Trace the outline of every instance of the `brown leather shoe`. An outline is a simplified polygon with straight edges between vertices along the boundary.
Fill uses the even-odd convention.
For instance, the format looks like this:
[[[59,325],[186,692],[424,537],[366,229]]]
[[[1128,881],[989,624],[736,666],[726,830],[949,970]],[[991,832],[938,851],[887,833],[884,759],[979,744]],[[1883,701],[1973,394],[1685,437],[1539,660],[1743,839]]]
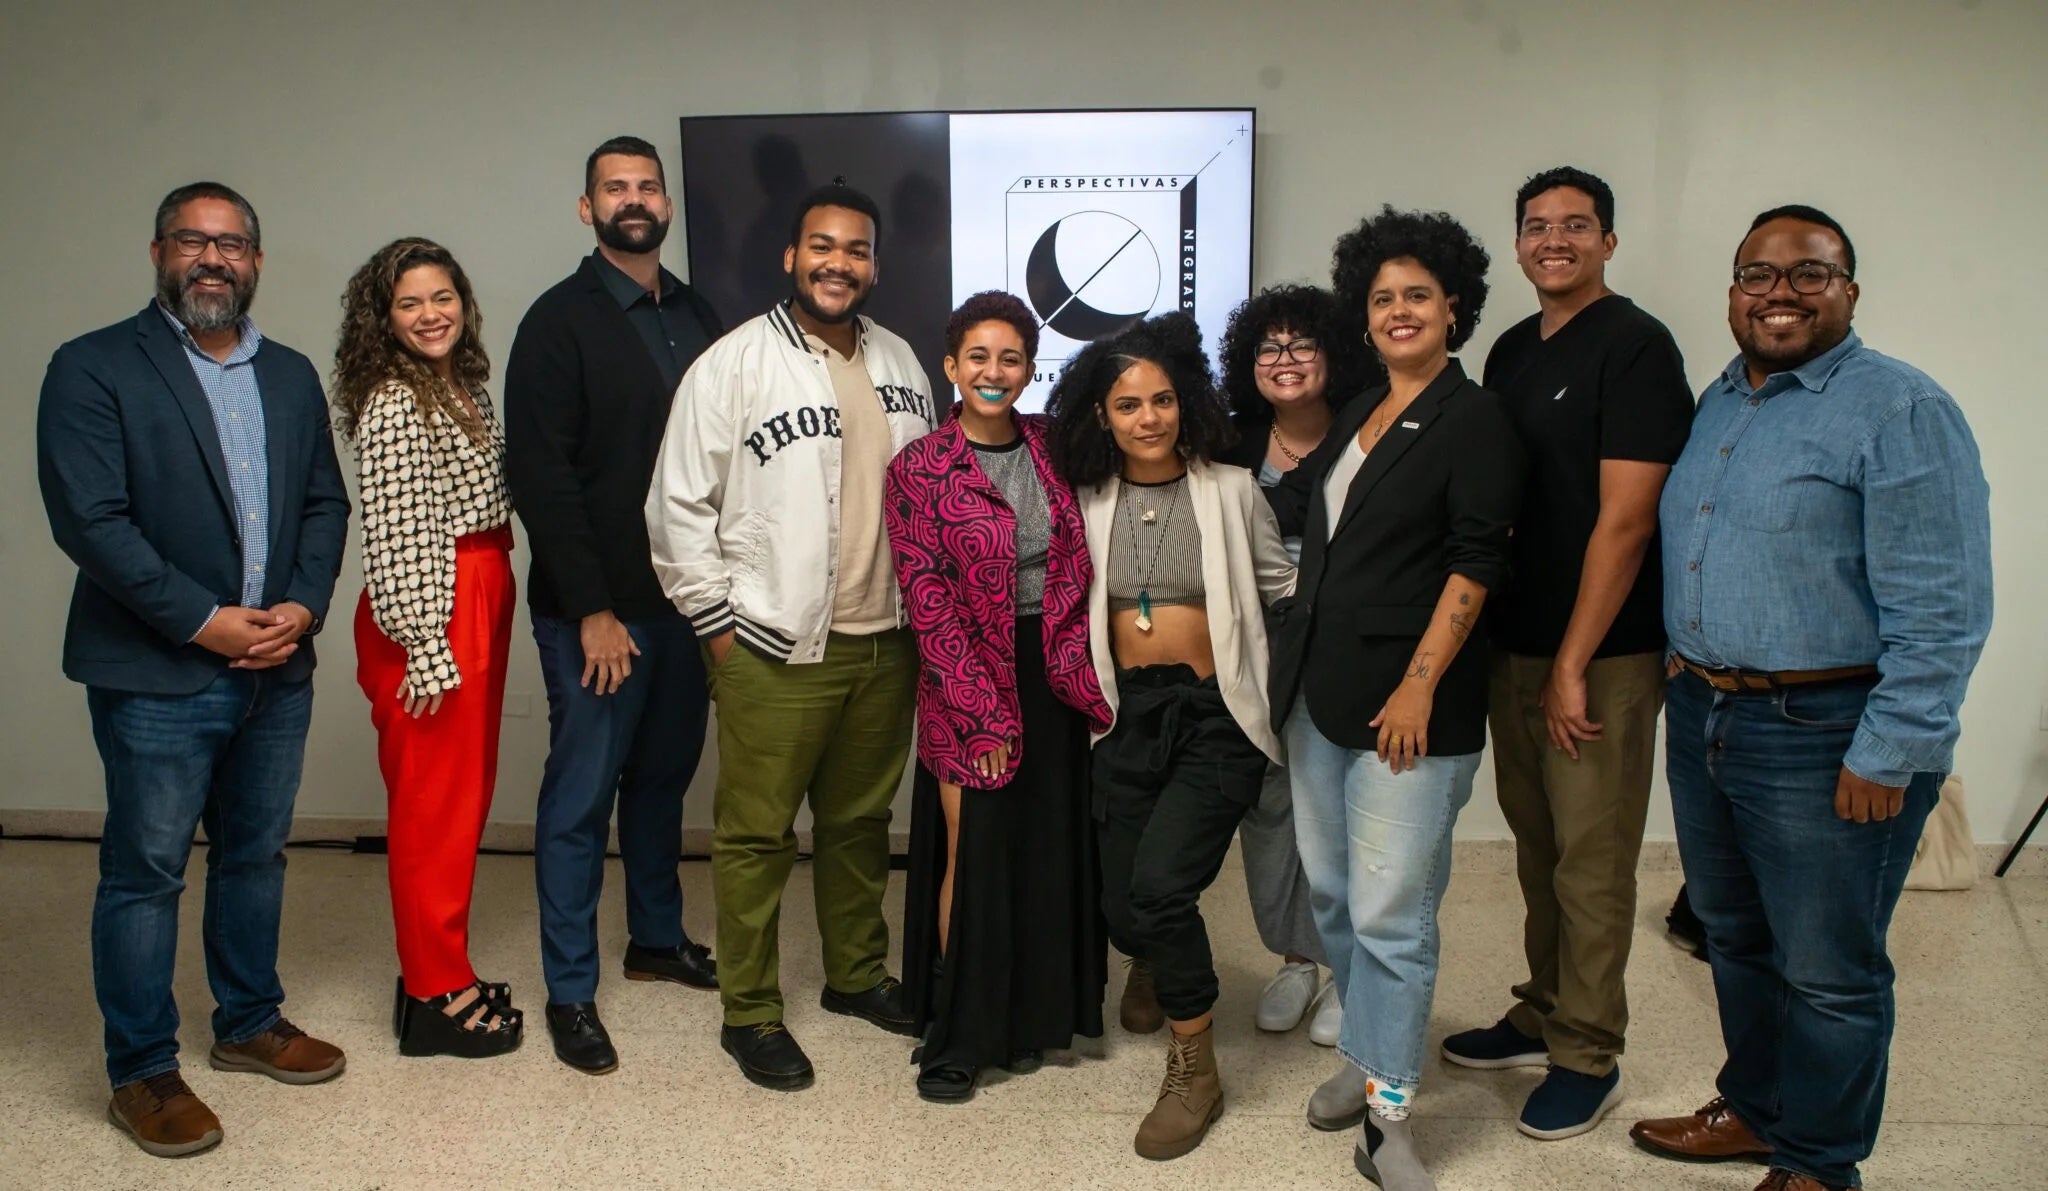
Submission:
[[[221,1071],[259,1073],[288,1084],[303,1085],[322,1082],[341,1074],[345,1067],[345,1056],[340,1048],[310,1036],[281,1016],[267,1031],[243,1043],[233,1044],[216,1042],[209,1054],[210,1066]]]
[[[1782,1169],[1773,1169],[1754,1191],[1847,1191],[1849,1189],[1823,1183],[1809,1176]]]
[[[157,1157],[176,1157],[201,1152],[219,1144],[223,1135],[218,1117],[189,1089],[176,1069],[116,1088],[108,1105],[109,1121],[131,1135],[143,1150]]]
[[[1630,1130],[1630,1135],[1640,1147],[1664,1157],[1703,1162],[1743,1159],[1758,1161],[1766,1159],[1773,1153],[1773,1148],[1757,1137],[1730,1109],[1725,1098],[1718,1097],[1694,1113],[1685,1116],[1638,1121]]]
[[[1158,1002],[1153,973],[1145,962],[1133,959],[1126,959],[1127,977],[1120,1004],[1119,1021],[1126,1031],[1137,1034],[1149,1034],[1159,1031],[1166,1021]]]
[[[1171,1034],[1166,1074],[1155,1106],[1140,1124],[1133,1147],[1140,1156],[1152,1160],[1168,1160],[1182,1156],[1198,1146],[1223,1110],[1223,1097],[1213,1049],[1213,1026],[1196,1035]]]

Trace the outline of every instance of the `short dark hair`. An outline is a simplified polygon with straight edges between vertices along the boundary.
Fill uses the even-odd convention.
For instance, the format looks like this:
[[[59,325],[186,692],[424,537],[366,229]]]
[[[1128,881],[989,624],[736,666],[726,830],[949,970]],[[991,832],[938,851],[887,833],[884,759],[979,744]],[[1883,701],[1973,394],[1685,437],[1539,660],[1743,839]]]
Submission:
[[[1184,458],[1207,461],[1236,440],[1210,370],[1197,323],[1186,313],[1175,312],[1140,321],[1125,330],[1097,340],[1081,350],[1064,366],[1048,400],[1047,411],[1054,421],[1053,456],[1060,474],[1075,488],[1091,487],[1118,475],[1123,457],[1100,412],[1117,379],[1139,361],[1151,361],[1165,372],[1178,398],[1180,416],[1177,447]]]
[[[1258,346],[1271,331],[1284,330],[1317,340],[1327,369],[1326,403],[1334,412],[1356,395],[1384,379],[1384,369],[1365,342],[1363,321],[1338,301],[1334,294],[1319,287],[1289,284],[1266,288],[1233,310],[1221,347],[1222,387],[1231,411],[1240,423],[1263,426],[1274,418],[1272,406],[1257,389],[1255,366]]]
[[[849,185],[843,177],[835,177],[832,182],[813,189],[801,199],[793,215],[790,227],[789,246],[799,246],[802,239],[805,218],[811,210],[821,207],[840,207],[868,216],[875,228],[874,244],[878,244],[881,225],[880,209],[874,200],[863,191]]]
[[[237,207],[244,219],[251,246],[261,251],[261,232],[258,217],[249,201],[238,192],[224,184],[211,181],[200,181],[181,186],[169,192],[161,201],[155,215],[153,239],[161,241],[170,231],[172,223],[181,207],[200,198],[227,202]]]
[[[946,356],[956,357],[967,332],[981,323],[993,321],[1004,322],[1015,328],[1022,340],[1027,361],[1035,360],[1039,344],[1040,330],[1035,318],[1022,300],[1004,291],[991,290],[977,293],[966,300],[950,315],[945,328]]]
[[[1537,173],[1525,181],[1517,192],[1515,222],[1518,230],[1524,219],[1528,202],[1553,188],[1568,187],[1581,191],[1593,200],[1596,217],[1604,233],[1614,231],[1614,197],[1611,187],[1598,176],[1572,166],[1561,166]]]
[[[1489,255],[1467,229],[1452,216],[1443,212],[1397,211],[1389,204],[1338,239],[1333,255],[1333,288],[1342,304],[1362,317],[1374,281],[1382,265],[1391,260],[1412,258],[1433,275],[1453,304],[1455,323],[1447,342],[1448,351],[1456,352],[1470,339],[1478,324],[1489,289],[1485,278],[1490,262]]]
[[[1767,223],[1780,219],[1790,219],[1820,226],[1832,232],[1841,240],[1844,250],[1846,267],[1852,279],[1856,271],[1856,255],[1852,242],[1840,223],[1818,208],[1801,204],[1788,204],[1769,209],[1756,216],[1737,248],[1735,264],[1740,265],[1741,247],[1753,233]]]
[[[599,159],[604,156],[613,155],[650,159],[655,163],[658,177],[666,187],[665,170],[658,152],[653,144],[637,136],[621,135],[608,139],[591,152],[587,159],[586,168],[585,195],[589,196],[594,194]]]

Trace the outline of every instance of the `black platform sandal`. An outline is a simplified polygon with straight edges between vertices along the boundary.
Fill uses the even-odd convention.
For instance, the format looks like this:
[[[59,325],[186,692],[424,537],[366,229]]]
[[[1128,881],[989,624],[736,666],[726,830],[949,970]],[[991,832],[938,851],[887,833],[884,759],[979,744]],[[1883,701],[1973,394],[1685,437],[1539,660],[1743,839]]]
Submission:
[[[485,999],[500,1010],[513,1010],[510,983],[479,981],[478,985]],[[394,1038],[403,1037],[403,1019],[406,1003],[410,999],[405,992],[403,975],[395,979],[395,988],[392,1025]]]
[[[399,1054],[411,1057],[442,1055],[469,1058],[481,1058],[502,1055],[518,1048],[523,1038],[523,1016],[519,1010],[493,1002],[480,983],[426,1000],[405,997],[398,1014]],[[452,1016],[447,1010],[473,991],[477,994]]]
[[[954,1063],[942,1063],[934,1066],[921,1069],[916,1079],[916,1090],[921,1099],[937,1103],[958,1103],[971,1099],[975,1093],[978,1075],[974,1068]]]

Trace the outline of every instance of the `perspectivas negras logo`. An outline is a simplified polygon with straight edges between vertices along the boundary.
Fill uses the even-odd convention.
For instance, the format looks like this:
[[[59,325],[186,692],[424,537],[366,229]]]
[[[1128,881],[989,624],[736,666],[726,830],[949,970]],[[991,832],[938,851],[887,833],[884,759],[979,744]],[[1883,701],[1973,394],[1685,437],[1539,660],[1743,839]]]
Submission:
[[[1045,328],[1077,345],[1121,331],[1153,313],[1176,309],[1194,313],[1197,288],[1197,177],[1160,174],[1026,176],[1015,179],[1006,193],[1008,289],[1026,298]]]

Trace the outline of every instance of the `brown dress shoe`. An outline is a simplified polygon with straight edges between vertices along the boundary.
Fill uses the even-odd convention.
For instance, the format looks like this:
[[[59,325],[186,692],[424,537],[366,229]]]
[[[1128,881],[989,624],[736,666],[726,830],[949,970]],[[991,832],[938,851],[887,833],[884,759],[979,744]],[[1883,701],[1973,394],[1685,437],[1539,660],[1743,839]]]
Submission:
[[[1156,1104],[1140,1125],[1133,1145],[1141,1157],[1153,1160],[1167,1160],[1182,1156],[1200,1144],[1211,1124],[1223,1113],[1223,1097],[1213,1053],[1213,1026],[1196,1035],[1172,1034],[1166,1074]]]
[[[176,1069],[116,1088],[107,1108],[110,1121],[131,1135],[143,1150],[157,1157],[177,1157],[207,1150],[219,1144],[223,1135],[218,1117],[189,1089]]]
[[[1730,1109],[1725,1098],[1718,1097],[1694,1113],[1685,1116],[1638,1121],[1630,1130],[1630,1135],[1640,1147],[1664,1157],[1703,1162],[1743,1159],[1761,1161],[1773,1154],[1773,1148],[1757,1137]]]
[[[1158,1002],[1153,973],[1145,962],[1133,959],[1126,959],[1127,979],[1121,1000],[1119,1016],[1121,1025],[1126,1031],[1136,1034],[1149,1034],[1159,1031],[1166,1021]]]
[[[310,1036],[281,1016],[267,1031],[245,1042],[234,1044],[216,1042],[209,1054],[210,1065],[220,1071],[260,1073],[287,1084],[304,1085],[322,1082],[341,1074],[345,1067],[345,1056],[340,1048]]]
[[[1809,1176],[1782,1169],[1773,1169],[1754,1191],[1847,1191],[1849,1189],[1823,1183]]]

